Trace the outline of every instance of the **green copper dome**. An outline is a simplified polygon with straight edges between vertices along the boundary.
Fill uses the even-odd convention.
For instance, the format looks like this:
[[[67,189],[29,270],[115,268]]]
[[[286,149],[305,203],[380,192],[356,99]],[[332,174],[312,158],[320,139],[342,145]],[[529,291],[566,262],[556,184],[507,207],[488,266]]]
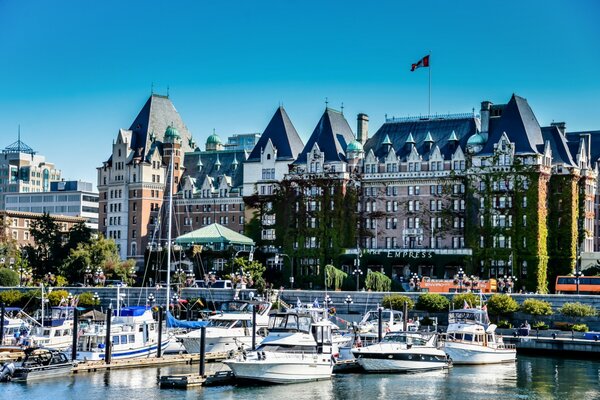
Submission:
[[[485,140],[483,136],[479,133],[476,133],[469,138],[467,142],[467,146],[472,145],[483,145],[485,144]]]
[[[215,133],[214,133],[208,137],[206,142],[207,146],[209,144],[220,144],[222,143],[220,137]]]
[[[174,126],[170,125],[169,125],[166,130],[164,136],[165,140],[172,139],[181,139],[181,137],[178,131]]]
[[[363,151],[363,147],[361,143],[359,141],[355,140],[352,140],[347,146],[346,151],[347,153],[354,152],[361,152]]]

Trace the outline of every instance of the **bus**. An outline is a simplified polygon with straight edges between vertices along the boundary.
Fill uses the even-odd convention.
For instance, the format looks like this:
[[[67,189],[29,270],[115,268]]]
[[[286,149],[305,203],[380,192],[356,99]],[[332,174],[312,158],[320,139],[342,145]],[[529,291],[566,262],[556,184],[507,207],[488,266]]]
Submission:
[[[440,293],[450,293],[469,292],[480,293],[478,292],[487,293],[493,293],[497,291],[497,283],[496,279],[482,280],[475,281],[474,284],[465,279],[462,284],[455,279],[432,279],[428,277],[423,277],[417,289],[423,292]]]
[[[600,276],[583,276],[578,278],[579,282],[579,285],[577,285],[577,278],[574,276],[558,276],[556,279],[555,293],[562,294],[577,293],[577,286],[579,287],[579,294],[600,294]]]

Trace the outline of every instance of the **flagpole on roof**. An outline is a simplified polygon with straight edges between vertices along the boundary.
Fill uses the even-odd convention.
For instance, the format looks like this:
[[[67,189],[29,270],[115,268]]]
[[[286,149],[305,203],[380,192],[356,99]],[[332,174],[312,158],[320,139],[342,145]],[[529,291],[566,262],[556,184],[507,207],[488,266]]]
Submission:
[[[429,74],[429,87],[428,106],[428,115],[431,116],[431,64],[429,60],[428,70]],[[431,55],[431,51],[429,51],[429,56]]]

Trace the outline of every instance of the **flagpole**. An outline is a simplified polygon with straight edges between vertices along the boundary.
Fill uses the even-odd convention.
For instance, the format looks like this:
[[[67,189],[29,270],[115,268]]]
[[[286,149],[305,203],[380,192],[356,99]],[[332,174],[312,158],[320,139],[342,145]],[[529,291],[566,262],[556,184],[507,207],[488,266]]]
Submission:
[[[431,60],[429,60],[428,73],[429,71],[429,87],[428,106],[428,115],[431,116]],[[429,52],[429,57],[431,54],[431,52]]]

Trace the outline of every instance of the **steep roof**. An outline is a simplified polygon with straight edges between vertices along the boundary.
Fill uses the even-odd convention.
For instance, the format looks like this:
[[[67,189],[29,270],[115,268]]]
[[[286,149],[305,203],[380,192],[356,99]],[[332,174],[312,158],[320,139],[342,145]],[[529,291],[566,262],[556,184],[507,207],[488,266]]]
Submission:
[[[526,99],[513,94],[510,100],[504,108],[502,112],[502,116],[492,124],[490,124],[490,135],[486,145],[479,155],[493,154],[494,150],[494,144],[498,143],[504,131],[511,142],[515,143],[515,154],[532,153],[539,153],[543,151],[544,142],[540,126],[533,112]]]
[[[163,142],[166,129],[171,123],[176,128],[180,135],[182,140],[182,150],[185,152],[194,150],[190,146],[191,135],[169,97],[156,94],[152,94],[147,101],[129,128],[132,132],[131,149],[135,151],[142,149],[142,154],[145,158],[151,147],[152,141],[150,137],[153,133],[157,141]]]
[[[572,142],[576,145],[572,149],[574,155],[577,152],[579,144],[582,135],[589,135],[590,139],[590,144],[589,142],[591,157],[591,161],[594,162],[600,159],[600,129],[595,131],[568,132],[566,134],[570,147]]]
[[[250,154],[247,161],[252,162],[260,161],[261,154],[270,139],[277,151],[277,160],[295,160],[298,155],[302,150],[304,146],[302,141],[284,108],[280,105],[273,116],[262,135]]]
[[[248,237],[245,236],[217,223],[212,224],[207,226],[183,235],[176,238],[176,243],[181,244],[188,244],[192,243],[197,244],[220,243],[238,245],[254,245],[254,241]]]
[[[206,176],[213,178],[217,183],[219,178],[225,175],[231,178],[231,182],[232,188],[239,188],[243,183],[243,169],[240,164],[245,160],[245,152],[242,150],[222,150],[220,151],[199,151],[186,153],[184,159],[185,170],[184,175],[195,179],[197,187],[201,186]],[[199,161],[201,161],[201,167],[199,170]]]
[[[313,149],[315,143],[318,144],[319,148],[324,154],[324,162],[337,161],[346,161],[345,152],[347,145],[355,139],[354,135],[347,121],[340,112],[327,107],[324,113],[319,121],[307,143],[297,159],[295,163],[306,163],[307,159],[307,153]]]
[[[564,137],[556,126],[550,126],[541,128],[543,139],[549,142],[552,152],[552,164],[564,164],[568,166],[577,167],[577,164],[572,156],[571,150],[568,145],[566,138]]]
[[[460,145],[464,150],[469,136],[475,133],[479,128],[481,122],[472,114],[461,114],[440,117],[422,118],[389,119],[379,129],[365,144],[365,154],[372,150],[378,158],[386,157],[387,153],[384,139],[389,136],[393,148],[401,159],[407,158],[411,151],[411,146],[406,145],[413,139],[418,153],[427,160],[437,145],[445,159],[450,159],[456,148],[452,135],[453,131]]]

